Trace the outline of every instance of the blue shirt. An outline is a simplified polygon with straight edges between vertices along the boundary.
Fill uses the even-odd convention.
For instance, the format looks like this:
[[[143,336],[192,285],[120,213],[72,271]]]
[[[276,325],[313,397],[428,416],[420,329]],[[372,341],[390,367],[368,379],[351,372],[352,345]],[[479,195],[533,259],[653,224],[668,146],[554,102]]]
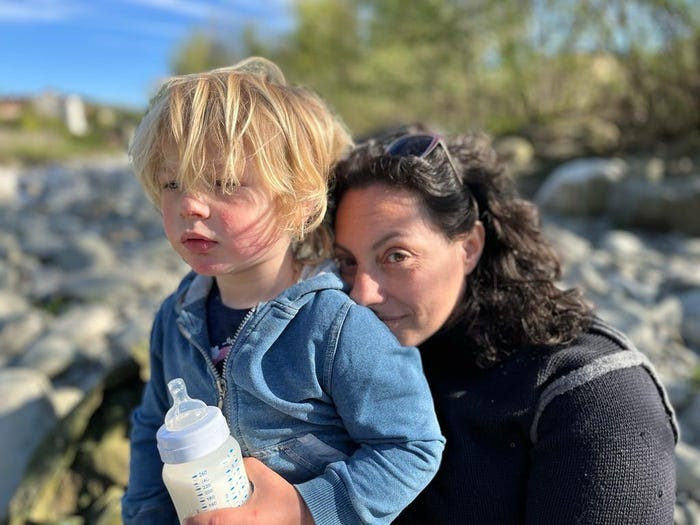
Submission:
[[[251,309],[236,309],[227,307],[222,300],[218,286],[215,280],[207,298],[206,312],[207,324],[210,343],[210,355],[219,373],[223,372],[223,363],[231,348],[236,333],[240,325],[250,310]]]

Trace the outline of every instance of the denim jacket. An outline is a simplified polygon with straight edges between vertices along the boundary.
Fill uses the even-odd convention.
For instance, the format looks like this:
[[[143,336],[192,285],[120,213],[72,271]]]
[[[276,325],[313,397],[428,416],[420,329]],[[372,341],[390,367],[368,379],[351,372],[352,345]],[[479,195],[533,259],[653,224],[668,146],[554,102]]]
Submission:
[[[389,523],[428,483],[437,471],[444,446],[417,349],[400,346],[389,330],[371,311],[356,304],[342,291],[342,281],[330,271],[297,283],[274,299],[255,306],[241,324],[220,375],[210,359],[204,304],[213,280],[190,272],[173,295],[165,300],[155,318],[151,336],[150,376],[140,405],[132,414],[130,481],[121,505],[124,523],[177,523],[175,512],[161,478],[162,467],[154,436],[170,406],[166,383],[177,376],[185,380],[190,396],[221,408],[245,456],[254,456],[292,483],[303,497],[317,524]]]

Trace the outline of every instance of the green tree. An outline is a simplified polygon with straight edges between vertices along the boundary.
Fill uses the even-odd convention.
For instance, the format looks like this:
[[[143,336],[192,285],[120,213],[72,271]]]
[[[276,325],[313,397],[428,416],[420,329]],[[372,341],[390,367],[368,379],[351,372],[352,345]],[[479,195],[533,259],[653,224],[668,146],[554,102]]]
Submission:
[[[229,64],[233,61],[233,53],[229,46],[222,39],[208,35],[201,30],[196,30],[175,50],[171,64],[171,69],[174,74],[185,74],[207,70]]]
[[[277,61],[292,82],[310,85],[334,106],[357,136],[393,124],[422,121],[452,132],[476,127],[498,134],[576,120],[601,121],[610,129],[620,127],[634,131],[618,135],[635,137],[646,130],[669,134],[700,127],[695,104],[699,86],[700,20],[697,4],[692,0],[469,0],[298,0],[292,4],[294,24],[288,33],[271,37],[257,28],[246,28],[236,54],[218,38],[195,34],[178,53],[176,73],[232,62],[231,55],[261,54]],[[564,129],[554,126],[556,134]]]

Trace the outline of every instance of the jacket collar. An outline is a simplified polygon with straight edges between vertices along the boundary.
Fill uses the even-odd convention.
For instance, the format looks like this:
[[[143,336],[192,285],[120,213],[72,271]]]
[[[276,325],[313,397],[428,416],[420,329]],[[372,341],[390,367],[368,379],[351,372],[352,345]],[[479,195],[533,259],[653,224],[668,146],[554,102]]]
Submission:
[[[285,290],[272,301],[284,304],[291,305],[300,300],[304,295],[326,289],[334,289],[341,290],[345,287],[337,272],[335,265],[329,262],[315,267],[305,267],[302,271],[300,281]],[[178,314],[207,297],[213,285],[213,277],[205,276],[190,272],[183,281],[176,294],[175,310]]]

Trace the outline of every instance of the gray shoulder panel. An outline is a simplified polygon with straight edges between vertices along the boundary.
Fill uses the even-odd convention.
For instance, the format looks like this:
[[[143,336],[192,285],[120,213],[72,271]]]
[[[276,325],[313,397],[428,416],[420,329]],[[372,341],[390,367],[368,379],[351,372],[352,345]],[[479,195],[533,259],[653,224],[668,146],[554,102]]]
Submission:
[[[667,394],[661,383],[653,366],[646,356],[636,349],[625,336],[608,326],[596,324],[594,328],[607,334],[629,348],[615,353],[603,356],[557,379],[545,388],[539,399],[530,428],[530,437],[533,444],[537,442],[538,426],[539,419],[548,406],[557,396],[561,395],[611,372],[637,366],[641,366],[647,370],[657,387],[667,413],[670,419],[676,443],[680,439],[679,430],[674,411]]]

